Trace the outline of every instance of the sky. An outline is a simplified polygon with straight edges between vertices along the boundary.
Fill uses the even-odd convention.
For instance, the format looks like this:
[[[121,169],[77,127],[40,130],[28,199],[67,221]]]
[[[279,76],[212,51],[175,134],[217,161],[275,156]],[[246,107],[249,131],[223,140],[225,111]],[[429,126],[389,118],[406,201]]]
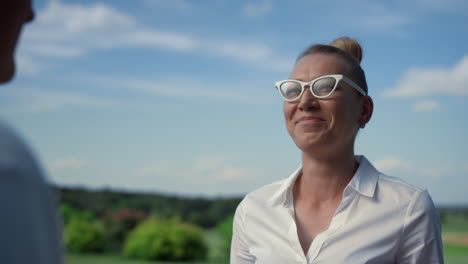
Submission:
[[[18,131],[34,149],[50,181],[58,185],[149,192],[159,192],[192,196],[225,196],[242,195],[264,185],[287,177],[300,165],[301,153],[291,140],[285,128],[282,107],[283,102],[273,85],[275,81],[287,79],[298,54],[309,45],[319,43],[327,44],[341,35],[356,38],[365,50],[362,64],[375,107],[372,119],[358,135],[355,148],[356,154],[364,155],[383,173],[397,177],[428,190],[437,205],[468,205],[468,65],[468,3],[463,0],[340,1],[336,0],[294,1],[252,0],[246,1],[132,0],[99,1],[91,0],[39,0],[34,3],[36,20],[25,27],[16,55],[18,71],[14,81],[0,88],[0,116]]]

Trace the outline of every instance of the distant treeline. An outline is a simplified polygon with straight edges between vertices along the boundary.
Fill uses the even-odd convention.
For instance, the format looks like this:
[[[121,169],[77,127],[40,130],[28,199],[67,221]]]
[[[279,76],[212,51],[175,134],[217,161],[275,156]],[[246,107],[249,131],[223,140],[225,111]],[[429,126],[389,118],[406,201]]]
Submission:
[[[455,217],[459,219],[468,219],[468,206],[439,206],[438,209],[441,221],[443,224],[450,220],[449,218],[451,218]]]
[[[196,198],[184,197],[173,195],[154,193],[136,193],[108,190],[90,190],[83,188],[60,187],[56,186],[54,188],[57,192],[59,200],[61,204],[66,204],[76,209],[89,211],[99,217],[113,212],[123,208],[129,208],[147,213],[156,215],[162,218],[177,218],[185,222],[189,222],[204,228],[213,228],[228,217],[233,215],[237,206],[243,197],[225,198]]]
[[[90,211],[98,217],[123,208],[128,208],[144,212],[148,214],[154,214],[162,218],[178,218],[183,221],[195,224],[204,228],[212,228],[225,219],[233,214],[242,197],[226,198],[194,198],[158,193],[133,193],[120,191],[106,190],[89,190],[84,188],[54,187],[58,192],[60,203],[65,204],[78,209]],[[463,206],[453,207],[445,206],[439,208],[442,223],[448,215],[457,215],[468,219],[468,206]]]

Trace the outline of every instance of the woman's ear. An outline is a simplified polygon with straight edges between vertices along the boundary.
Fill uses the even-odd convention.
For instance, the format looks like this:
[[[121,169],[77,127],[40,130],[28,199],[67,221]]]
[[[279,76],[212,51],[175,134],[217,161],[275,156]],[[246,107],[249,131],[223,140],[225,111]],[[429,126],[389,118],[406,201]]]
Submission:
[[[359,120],[359,126],[362,128],[369,122],[372,116],[373,112],[373,101],[371,97],[369,96],[364,96],[361,110],[361,114]]]

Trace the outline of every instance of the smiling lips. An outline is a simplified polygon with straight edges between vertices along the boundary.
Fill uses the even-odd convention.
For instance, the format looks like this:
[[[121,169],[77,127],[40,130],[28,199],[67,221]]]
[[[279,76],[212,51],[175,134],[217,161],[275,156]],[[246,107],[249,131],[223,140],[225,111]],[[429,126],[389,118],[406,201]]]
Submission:
[[[306,116],[302,117],[295,122],[295,124],[315,124],[320,123],[325,121],[325,120],[319,117],[309,116]]]

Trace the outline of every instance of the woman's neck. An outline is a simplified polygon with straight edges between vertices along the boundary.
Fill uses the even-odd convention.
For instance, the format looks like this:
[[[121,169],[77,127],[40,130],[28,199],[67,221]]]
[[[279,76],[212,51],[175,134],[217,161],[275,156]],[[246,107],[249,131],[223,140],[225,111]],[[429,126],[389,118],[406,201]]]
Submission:
[[[322,157],[318,158],[303,152],[302,159],[303,168],[301,176],[298,178],[294,187],[295,198],[304,201],[312,206],[316,205],[318,206],[324,202],[331,201],[341,200],[342,194],[344,189],[351,179],[357,169],[358,165],[357,161],[355,159],[353,150],[331,157]]]

